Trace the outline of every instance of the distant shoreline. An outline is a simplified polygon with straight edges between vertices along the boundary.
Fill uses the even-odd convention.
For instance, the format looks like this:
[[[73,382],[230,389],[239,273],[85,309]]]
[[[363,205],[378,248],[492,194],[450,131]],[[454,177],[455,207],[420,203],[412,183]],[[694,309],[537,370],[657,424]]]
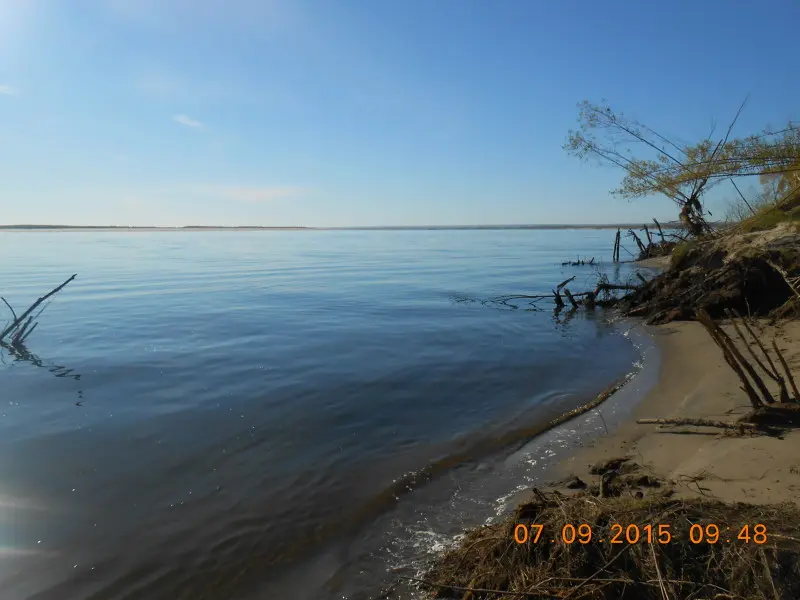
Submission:
[[[515,229],[538,230],[591,229],[616,229],[641,228],[643,224],[632,224],[556,224],[534,225],[462,225],[440,226],[369,226],[347,227],[277,227],[255,226],[187,226],[173,227],[137,226],[133,227],[121,226],[83,226],[61,225],[0,225],[0,231],[15,232],[23,231],[30,232],[54,231],[63,232],[161,232],[232,231],[336,231],[381,230],[385,231],[398,230],[510,230]],[[669,222],[662,225],[665,229],[672,229],[681,227],[679,223]]]

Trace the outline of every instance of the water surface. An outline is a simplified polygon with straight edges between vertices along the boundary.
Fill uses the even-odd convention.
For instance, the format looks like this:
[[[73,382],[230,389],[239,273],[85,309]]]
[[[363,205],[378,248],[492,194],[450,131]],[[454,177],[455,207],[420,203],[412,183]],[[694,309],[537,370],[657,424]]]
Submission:
[[[28,344],[34,360],[17,360],[6,352],[0,372],[0,596],[5,600],[240,598],[368,598],[386,577],[386,568],[419,558],[461,527],[483,521],[519,484],[533,459],[518,452],[536,425],[583,402],[630,370],[638,355],[628,339],[599,315],[554,315],[549,300],[537,311],[481,302],[499,295],[545,293],[572,274],[574,293],[594,285],[596,267],[562,267],[562,261],[582,256],[609,259],[614,232],[609,230],[148,232],[0,232],[1,294],[19,309],[75,272],[79,277],[53,300]],[[612,280],[627,277],[626,265],[603,268]]]

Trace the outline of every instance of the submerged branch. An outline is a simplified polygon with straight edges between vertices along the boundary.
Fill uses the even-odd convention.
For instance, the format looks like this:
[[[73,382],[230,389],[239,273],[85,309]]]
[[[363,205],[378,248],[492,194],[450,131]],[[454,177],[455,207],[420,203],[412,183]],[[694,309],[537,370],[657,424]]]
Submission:
[[[45,295],[36,300],[22,315],[18,317],[0,333],[0,343],[10,334],[17,332],[12,339],[12,344],[21,344],[25,331],[31,324],[33,317],[25,321],[33,311],[49,298],[63,289],[69,283],[76,278],[77,274],[73,274],[71,277]],[[23,322],[25,322],[21,330],[17,331]],[[7,302],[5,303],[11,308]]]

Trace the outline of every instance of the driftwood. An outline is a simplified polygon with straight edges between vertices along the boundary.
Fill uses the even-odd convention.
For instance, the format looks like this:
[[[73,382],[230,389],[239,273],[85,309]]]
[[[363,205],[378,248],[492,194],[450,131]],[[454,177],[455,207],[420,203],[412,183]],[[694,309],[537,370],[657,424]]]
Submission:
[[[564,290],[565,294],[573,307],[573,308],[577,308],[578,304],[574,297],[570,292],[568,288],[565,287]]]
[[[554,300],[557,308],[561,308],[565,306],[565,304],[558,290],[553,290]]]
[[[575,280],[576,276],[573,276],[563,281],[557,285],[556,290],[559,291],[563,288],[569,283]]]
[[[595,257],[593,257],[589,260],[581,259],[579,258],[575,261],[570,261],[570,260],[562,262],[562,266],[575,266],[594,265],[595,261]]]
[[[767,404],[771,404],[775,401],[761,378],[753,367],[742,355],[732,340],[708,314],[705,310],[699,309],[696,314],[697,319],[703,326],[723,353],[724,358],[740,380],[742,389],[747,394],[751,404],[755,409]],[[754,389],[758,388],[761,395]]]
[[[631,291],[639,289],[639,286],[631,284],[621,284],[601,283],[597,285],[595,291],[595,295],[600,291],[625,290]]]
[[[758,367],[779,385],[780,402],[800,402],[800,398],[793,377],[783,356],[773,339],[773,348],[784,370],[785,378],[778,370],[762,342],[749,325],[736,310],[727,310],[726,313],[730,319],[733,326],[748,352]],[[747,338],[741,330],[737,321],[737,317],[760,350],[769,366],[765,365],[756,354]],[[791,384],[794,396],[790,399],[786,383],[787,379]]]
[[[591,311],[598,304],[608,307],[619,300],[615,297],[610,297],[600,301],[596,298],[601,292],[624,291],[632,291],[640,289],[640,285],[609,283],[605,277],[601,277],[594,290],[573,293],[566,286],[575,280],[577,276],[572,276],[559,283],[549,294],[519,294],[495,297],[482,301],[483,305],[497,304],[506,306],[515,309],[520,307],[514,304],[508,304],[513,300],[529,300],[528,305],[533,305],[542,300],[552,298],[557,309],[565,308],[566,304],[563,295],[571,305],[571,313],[581,306]],[[646,279],[641,278],[644,284]],[[532,310],[540,309],[538,306]]]
[[[10,336],[10,345],[16,347],[22,346],[39,323],[35,320],[41,313],[45,309],[43,308],[35,315],[32,314],[41,304],[64,288],[69,283],[76,278],[77,274],[73,274],[71,277],[45,295],[39,298],[24,312],[18,318],[14,310],[4,297],[3,301],[10,310],[12,314],[12,322],[4,329],[0,333],[0,344],[5,344],[7,336]]]
[[[575,275],[558,284],[556,288],[553,290],[553,294],[555,301],[556,307],[559,308],[564,307],[565,305],[560,293],[562,289],[569,283],[575,279]],[[567,291],[568,296],[571,302],[575,305],[574,298],[572,298],[571,294]]]
[[[628,232],[630,237],[634,239],[640,251],[640,255],[645,257],[649,254],[648,251],[648,247],[646,247],[640,238],[633,229],[629,229]]]
[[[785,434],[785,429],[760,423],[744,422],[729,422],[695,418],[679,418],[647,418],[637,419],[637,424],[650,425],[685,426],[717,428],[732,431],[758,433],[779,437]]]
[[[778,348],[775,340],[773,337],[772,344],[773,348],[775,351],[784,370],[792,388],[794,394],[794,398],[796,402],[800,402],[800,393],[798,393],[798,389],[796,386],[794,379],[788,366],[782,354]]]
[[[636,420],[637,424],[654,425],[664,425],[687,426],[707,427],[729,429],[757,429],[761,427],[753,423],[734,423],[704,419],[692,418],[642,418]]]

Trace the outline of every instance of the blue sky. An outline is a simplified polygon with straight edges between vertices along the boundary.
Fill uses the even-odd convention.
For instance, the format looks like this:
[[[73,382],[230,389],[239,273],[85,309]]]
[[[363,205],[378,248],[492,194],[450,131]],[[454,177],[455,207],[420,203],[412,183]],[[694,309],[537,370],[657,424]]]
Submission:
[[[458,224],[595,223],[675,218],[670,201],[654,198],[628,202],[607,195],[621,177],[616,170],[583,165],[560,148],[575,121],[578,101],[605,99],[665,133],[690,141],[707,134],[714,120],[721,129],[747,93],[751,99],[736,131],[743,134],[800,117],[795,39],[800,7],[797,1],[703,0],[661,2],[576,0],[0,0],[0,223],[322,226]],[[722,197],[714,197],[710,205],[720,213]]]

